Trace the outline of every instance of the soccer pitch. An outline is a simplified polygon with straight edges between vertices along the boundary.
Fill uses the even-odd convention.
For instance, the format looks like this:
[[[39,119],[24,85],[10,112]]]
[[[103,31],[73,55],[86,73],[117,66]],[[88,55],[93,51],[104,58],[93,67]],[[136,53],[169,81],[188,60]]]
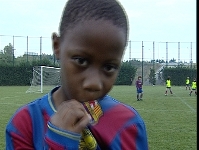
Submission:
[[[196,150],[197,148],[196,144],[197,134],[197,121],[196,117],[197,109],[196,111],[197,98],[193,92],[191,97],[189,94],[189,90],[185,90],[185,87],[181,86],[172,86],[173,96],[168,93],[168,97],[164,95],[165,91],[165,86],[143,86],[144,95],[142,101],[136,101],[136,90],[135,86],[114,86],[109,94],[115,98],[122,102],[130,105],[136,109],[140,114],[145,121],[148,135],[149,149],[152,150]],[[0,129],[1,127],[0,136],[0,149],[5,149],[5,127],[8,121],[15,111],[21,106],[35,99],[40,97],[45,94],[37,93],[25,93],[29,87],[21,86],[0,86],[0,115],[1,113],[0,122]]]

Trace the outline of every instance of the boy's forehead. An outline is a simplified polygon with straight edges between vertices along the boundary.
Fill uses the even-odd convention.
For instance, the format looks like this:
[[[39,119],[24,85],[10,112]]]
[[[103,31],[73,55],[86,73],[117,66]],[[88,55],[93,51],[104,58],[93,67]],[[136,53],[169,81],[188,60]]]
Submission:
[[[123,28],[116,25],[111,21],[110,20],[100,19],[94,20],[96,19],[89,19],[87,20],[81,20],[74,25],[67,28],[65,31],[68,32],[75,30],[76,30],[81,27],[82,30],[84,27],[84,32],[87,28],[87,30],[91,29],[91,27],[95,27],[96,32],[98,30],[99,30],[100,27],[104,27],[104,29],[109,28],[113,28],[122,31],[125,35],[126,38],[127,34],[125,30]]]
[[[61,49],[62,53],[68,52],[69,53],[70,51],[70,54],[74,54],[74,50],[79,54],[84,54],[84,56],[88,56],[96,59],[97,60],[110,60],[116,59],[114,60],[120,61],[122,58],[126,44],[126,37],[125,33],[122,28],[120,28],[113,24],[112,22],[104,20],[88,20],[81,24],[77,24],[77,25],[66,32],[62,41],[61,42]]]
[[[78,39],[78,37],[82,37],[81,41],[86,41],[86,39],[92,37],[94,40],[95,38],[99,40],[101,38],[103,42],[103,40],[107,40],[111,43],[112,41],[116,40],[117,44],[116,42],[115,45],[120,44],[124,48],[126,44],[126,40],[127,40],[125,31],[112,23],[111,21],[100,19],[102,20],[86,20],[81,23],[77,24],[66,31],[64,36],[68,39],[69,38],[73,37],[74,39]]]

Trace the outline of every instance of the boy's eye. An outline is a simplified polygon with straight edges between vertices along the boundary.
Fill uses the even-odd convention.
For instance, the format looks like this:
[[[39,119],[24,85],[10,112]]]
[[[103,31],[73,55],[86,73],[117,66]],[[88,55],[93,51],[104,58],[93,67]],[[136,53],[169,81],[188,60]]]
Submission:
[[[104,67],[104,70],[109,73],[111,73],[117,70],[119,68],[117,66],[113,65],[109,65],[111,64],[107,65]]]
[[[88,65],[88,61],[84,58],[78,57],[74,58],[73,58],[78,65],[85,67]]]

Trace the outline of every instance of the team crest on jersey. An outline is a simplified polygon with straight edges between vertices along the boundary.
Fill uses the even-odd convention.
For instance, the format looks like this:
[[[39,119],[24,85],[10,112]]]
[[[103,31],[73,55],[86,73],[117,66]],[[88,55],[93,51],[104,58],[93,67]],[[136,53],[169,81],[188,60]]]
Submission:
[[[103,115],[103,112],[100,105],[99,104],[97,100],[93,100],[95,101],[84,102],[84,104],[85,108],[90,115],[91,115],[92,119],[92,123],[90,124],[96,124],[101,116]]]

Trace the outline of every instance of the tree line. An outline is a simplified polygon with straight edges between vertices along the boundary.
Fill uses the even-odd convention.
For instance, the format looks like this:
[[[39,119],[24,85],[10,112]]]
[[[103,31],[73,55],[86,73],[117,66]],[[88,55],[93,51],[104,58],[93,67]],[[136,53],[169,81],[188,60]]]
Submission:
[[[44,54],[36,56],[27,54],[25,54],[22,56],[16,58],[13,54],[13,48],[12,44],[10,44],[4,47],[3,51],[0,52],[0,85],[9,86],[17,85],[26,86],[30,85],[32,77],[32,70],[34,66],[42,66],[59,67],[59,64],[55,59],[53,55],[46,55]],[[165,63],[164,61],[158,60],[153,60],[149,62],[146,61],[142,62],[139,60],[134,59],[134,60],[127,61],[123,61],[117,78],[115,84],[116,85],[131,85],[136,76],[137,69],[141,67],[146,66],[149,64],[153,64],[160,63],[160,62]],[[172,78],[173,85],[184,85],[185,80],[188,75],[191,78],[197,78],[197,73],[196,75],[197,70],[196,66],[190,68],[189,66],[180,65],[173,68],[167,67],[166,67],[162,70],[161,79],[164,80],[169,76]],[[154,66],[153,68],[149,67],[150,71],[150,72],[147,76],[151,84],[156,84],[156,74]],[[169,61],[171,62],[175,62],[177,60],[173,59]]]

